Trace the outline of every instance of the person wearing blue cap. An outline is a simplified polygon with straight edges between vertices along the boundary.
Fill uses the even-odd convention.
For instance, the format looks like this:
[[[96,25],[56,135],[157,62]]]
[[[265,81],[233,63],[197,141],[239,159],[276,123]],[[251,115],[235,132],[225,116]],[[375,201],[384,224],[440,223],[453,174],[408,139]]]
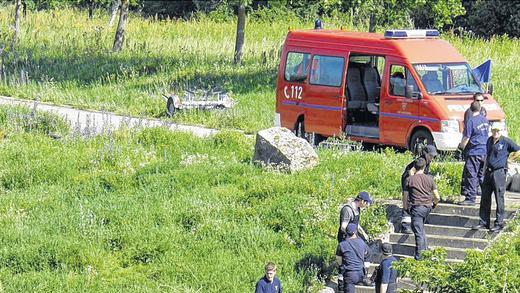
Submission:
[[[409,234],[413,234],[411,227],[411,216],[409,212],[408,200],[409,192],[407,184],[408,178],[416,173],[415,164],[415,160],[414,160],[406,166],[401,176],[402,199],[403,205],[401,221],[401,233]],[[434,145],[427,145],[422,149],[420,158],[422,158],[426,161],[426,165],[424,169],[423,173],[429,175],[430,165],[434,158],[438,155],[437,150]]]
[[[364,268],[369,256],[368,252],[369,248],[363,240],[357,237],[357,230],[359,226],[353,223],[349,223],[346,228],[347,238],[339,243],[336,250],[336,260],[338,264],[340,276],[338,276],[338,293],[348,293],[355,292],[355,284],[360,283],[364,280],[365,276]]]
[[[371,204],[372,200],[368,192],[362,191],[357,196],[354,200],[349,201],[347,204],[342,207],[340,212],[339,227],[337,237],[338,243],[344,240],[346,236],[346,228],[349,223],[355,224],[358,226],[357,230],[361,237],[366,241],[368,241],[368,236],[365,232],[361,226],[359,226],[360,216],[361,209]]]

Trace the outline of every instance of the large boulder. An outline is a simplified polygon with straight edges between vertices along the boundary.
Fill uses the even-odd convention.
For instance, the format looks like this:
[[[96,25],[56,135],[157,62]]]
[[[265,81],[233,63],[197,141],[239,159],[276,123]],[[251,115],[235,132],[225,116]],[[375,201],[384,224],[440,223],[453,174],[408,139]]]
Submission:
[[[280,127],[274,127],[257,132],[255,148],[254,161],[266,166],[285,171],[293,172],[305,169],[312,168],[318,164],[318,157],[312,146],[305,140],[296,136],[289,129]]]

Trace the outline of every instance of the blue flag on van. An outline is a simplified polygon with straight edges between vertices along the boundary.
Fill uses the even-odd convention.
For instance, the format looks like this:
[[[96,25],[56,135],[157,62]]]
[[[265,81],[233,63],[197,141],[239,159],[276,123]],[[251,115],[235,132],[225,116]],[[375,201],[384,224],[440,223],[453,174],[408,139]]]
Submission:
[[[491,71],[491,60],[489,59],[477,67],[473,69],[476,78],[482,83],[487,83],[490,81]]]

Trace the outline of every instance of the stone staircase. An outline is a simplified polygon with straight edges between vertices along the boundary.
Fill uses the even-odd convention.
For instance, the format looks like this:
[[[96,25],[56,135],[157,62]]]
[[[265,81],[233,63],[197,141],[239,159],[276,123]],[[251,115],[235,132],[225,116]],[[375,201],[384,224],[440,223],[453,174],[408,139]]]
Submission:
[[[426,222],[425,227],[428,248],[443,247],[447,252],[447,262],[463,262],[467,249],[477,249],[482,250],[486,248],[498,233],[491,233],[487,230],[472,230],[471,227],[478,224],[479,218],[479,205],[471,206],[460,206],[455,204],[441,203],[431,212]],[[415,249],[415,240],[413,234],[403,234],[398,231],[400,226],[401,214],[400,201],[389,201],[387,204],[387,215],[396,229],[388,235],[388,242],[392,244],[394,255],[400,259],[413,257]],[[520,193],[506,193],[506,219],[510,219],[520,206]],[[413,289],[414,286],[410,279],[399,279],[398,288],[407,289]],[[374,287],[360,286],[356,286],[356,292],[375,292]],[[337,284],[330,282],[325,292],[336,292]],[[494,221],[495,211],[495,205],[493,200],[491,215],[491,221]],[[369,275],[377,267],[378,263],[377,261],[369,269]]]

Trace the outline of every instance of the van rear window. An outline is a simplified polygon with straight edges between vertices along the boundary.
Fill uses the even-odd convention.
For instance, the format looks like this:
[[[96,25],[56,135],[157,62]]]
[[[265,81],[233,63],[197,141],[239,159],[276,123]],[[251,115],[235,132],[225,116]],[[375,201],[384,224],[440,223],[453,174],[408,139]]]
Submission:
[[[318,85],[333,86],[337,87],[341,86],[342,79],[344,66],[344,58],[340,57],[325,56],[315,55],[312,62],[310,78],[310,83],[313,84]]]
[[[306,80],[309,69],[310,61],[310,54],[304,53],[293,52],[289,52],[287,56],[285,67],[285,80],[292,82],[303,82]]]

